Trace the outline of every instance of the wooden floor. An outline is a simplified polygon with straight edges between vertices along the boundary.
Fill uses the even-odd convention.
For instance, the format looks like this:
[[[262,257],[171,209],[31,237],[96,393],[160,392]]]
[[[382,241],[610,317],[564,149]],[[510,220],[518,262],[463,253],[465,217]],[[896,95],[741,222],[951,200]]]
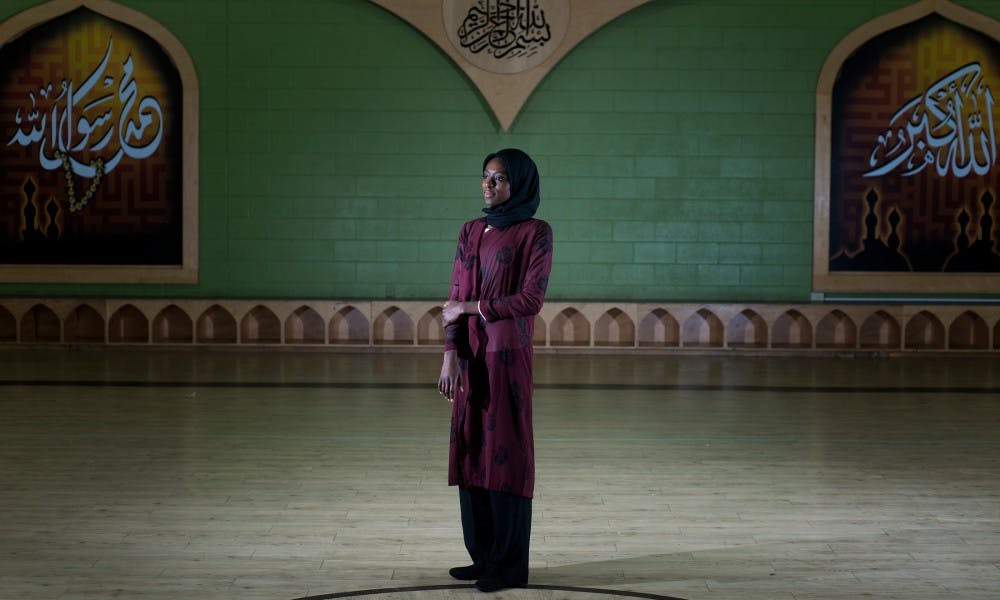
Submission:
[[[531,583],[536,588],[496,594],[493,598],[565,598],[571,600],[659,596],[688,599],[1000,599],[1000,375],[997,358],[787,358],[558,355],[537,356],[535,409],[538,485],[534,506]],[[0,349],[0,599],[272,600],[348,597],[347,591],[386,589],[364,598],[485,598],[447,577],[447,568],[464,563],[455,490],[445,485],[449,406],[434,390],[440,360],[437,354],[43,349]]]

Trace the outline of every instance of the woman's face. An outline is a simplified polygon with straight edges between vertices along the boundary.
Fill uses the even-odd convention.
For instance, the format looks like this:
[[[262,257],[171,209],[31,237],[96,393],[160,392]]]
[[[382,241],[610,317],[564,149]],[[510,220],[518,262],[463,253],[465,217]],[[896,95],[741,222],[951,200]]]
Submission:
[[[511,188],[506,169],[502,161],[497,157],[495,157],[487,163],[483,173],[482,187],[484,200],[487,207],[492,207],[500,205],[509,200],[511,195]]]

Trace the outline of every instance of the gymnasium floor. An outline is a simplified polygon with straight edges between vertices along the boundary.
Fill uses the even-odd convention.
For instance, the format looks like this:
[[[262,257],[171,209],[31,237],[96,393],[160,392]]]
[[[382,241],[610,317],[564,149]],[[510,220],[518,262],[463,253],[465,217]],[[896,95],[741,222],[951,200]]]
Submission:
[[[1000,599],[1000,377],[997,357],[843,357],[773,358],[673,355],[583,355],[566,353],[536,356],[535,430],[539,481],[534,506],[531,588],[494,594],[492,598],[591,600],[601,598],[760,599]],[[448,577],[447,568],[465,563],[454,490],[445,484],[449,406],[434,390],[441,358],[427,353],[258,352],[207,350],[13,348],[0,349],[0,599],[5,600],[149,600],[440,599],[488,597]]]

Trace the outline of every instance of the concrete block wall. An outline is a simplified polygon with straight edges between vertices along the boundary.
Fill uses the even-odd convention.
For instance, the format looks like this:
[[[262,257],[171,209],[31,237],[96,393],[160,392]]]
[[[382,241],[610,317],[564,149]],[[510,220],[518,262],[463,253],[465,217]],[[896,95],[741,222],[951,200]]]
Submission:
[[[521,146],[536,158],[542,173],[543,202],[538,216],[551,222],[556,238],[549,300],[571,302],[680,303],[808,303],[811,267],[814,90],[820,67],[829,50],[854,27],[909,2],[844,0],[832,2],[713,0],[656,0],[617,19],[582,42],[543,80],[508,133],[500,132],[487,107],[456,66],[414,28],[365,0],[169,0],[122,0],[172,30],[192,55],[201,84],[200,282],[194,285],[71,285],[0,282],[0,297],[180,299],[284,299],[406,302],[441,297],[446,291],[460,223],[480,215],[479,168],[484,153],[505,146]],[[0,7],[0,20],[39,2],[35,0],[6,0]],[[983,0],[960,4],[1000,18],[1000,3]]]

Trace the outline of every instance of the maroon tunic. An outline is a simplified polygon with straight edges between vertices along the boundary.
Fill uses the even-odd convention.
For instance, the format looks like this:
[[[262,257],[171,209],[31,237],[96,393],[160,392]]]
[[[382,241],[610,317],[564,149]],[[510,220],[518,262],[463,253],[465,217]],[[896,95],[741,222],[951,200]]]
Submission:
[[[445,350],[456,350],[461,364],[461,389],[455,395],[452,411],[448,485],[489,489],[532,498],[535,480],[532,417],[532,342],[535,318],[542,306],[551,268],[552,248],[552,230],[544,220],[530,219],[500,230],[485,231],[485,218],[464,223],[460,234],[449,299],[455,301],[478,301],[482,315],[466,315],[446,328]]]

